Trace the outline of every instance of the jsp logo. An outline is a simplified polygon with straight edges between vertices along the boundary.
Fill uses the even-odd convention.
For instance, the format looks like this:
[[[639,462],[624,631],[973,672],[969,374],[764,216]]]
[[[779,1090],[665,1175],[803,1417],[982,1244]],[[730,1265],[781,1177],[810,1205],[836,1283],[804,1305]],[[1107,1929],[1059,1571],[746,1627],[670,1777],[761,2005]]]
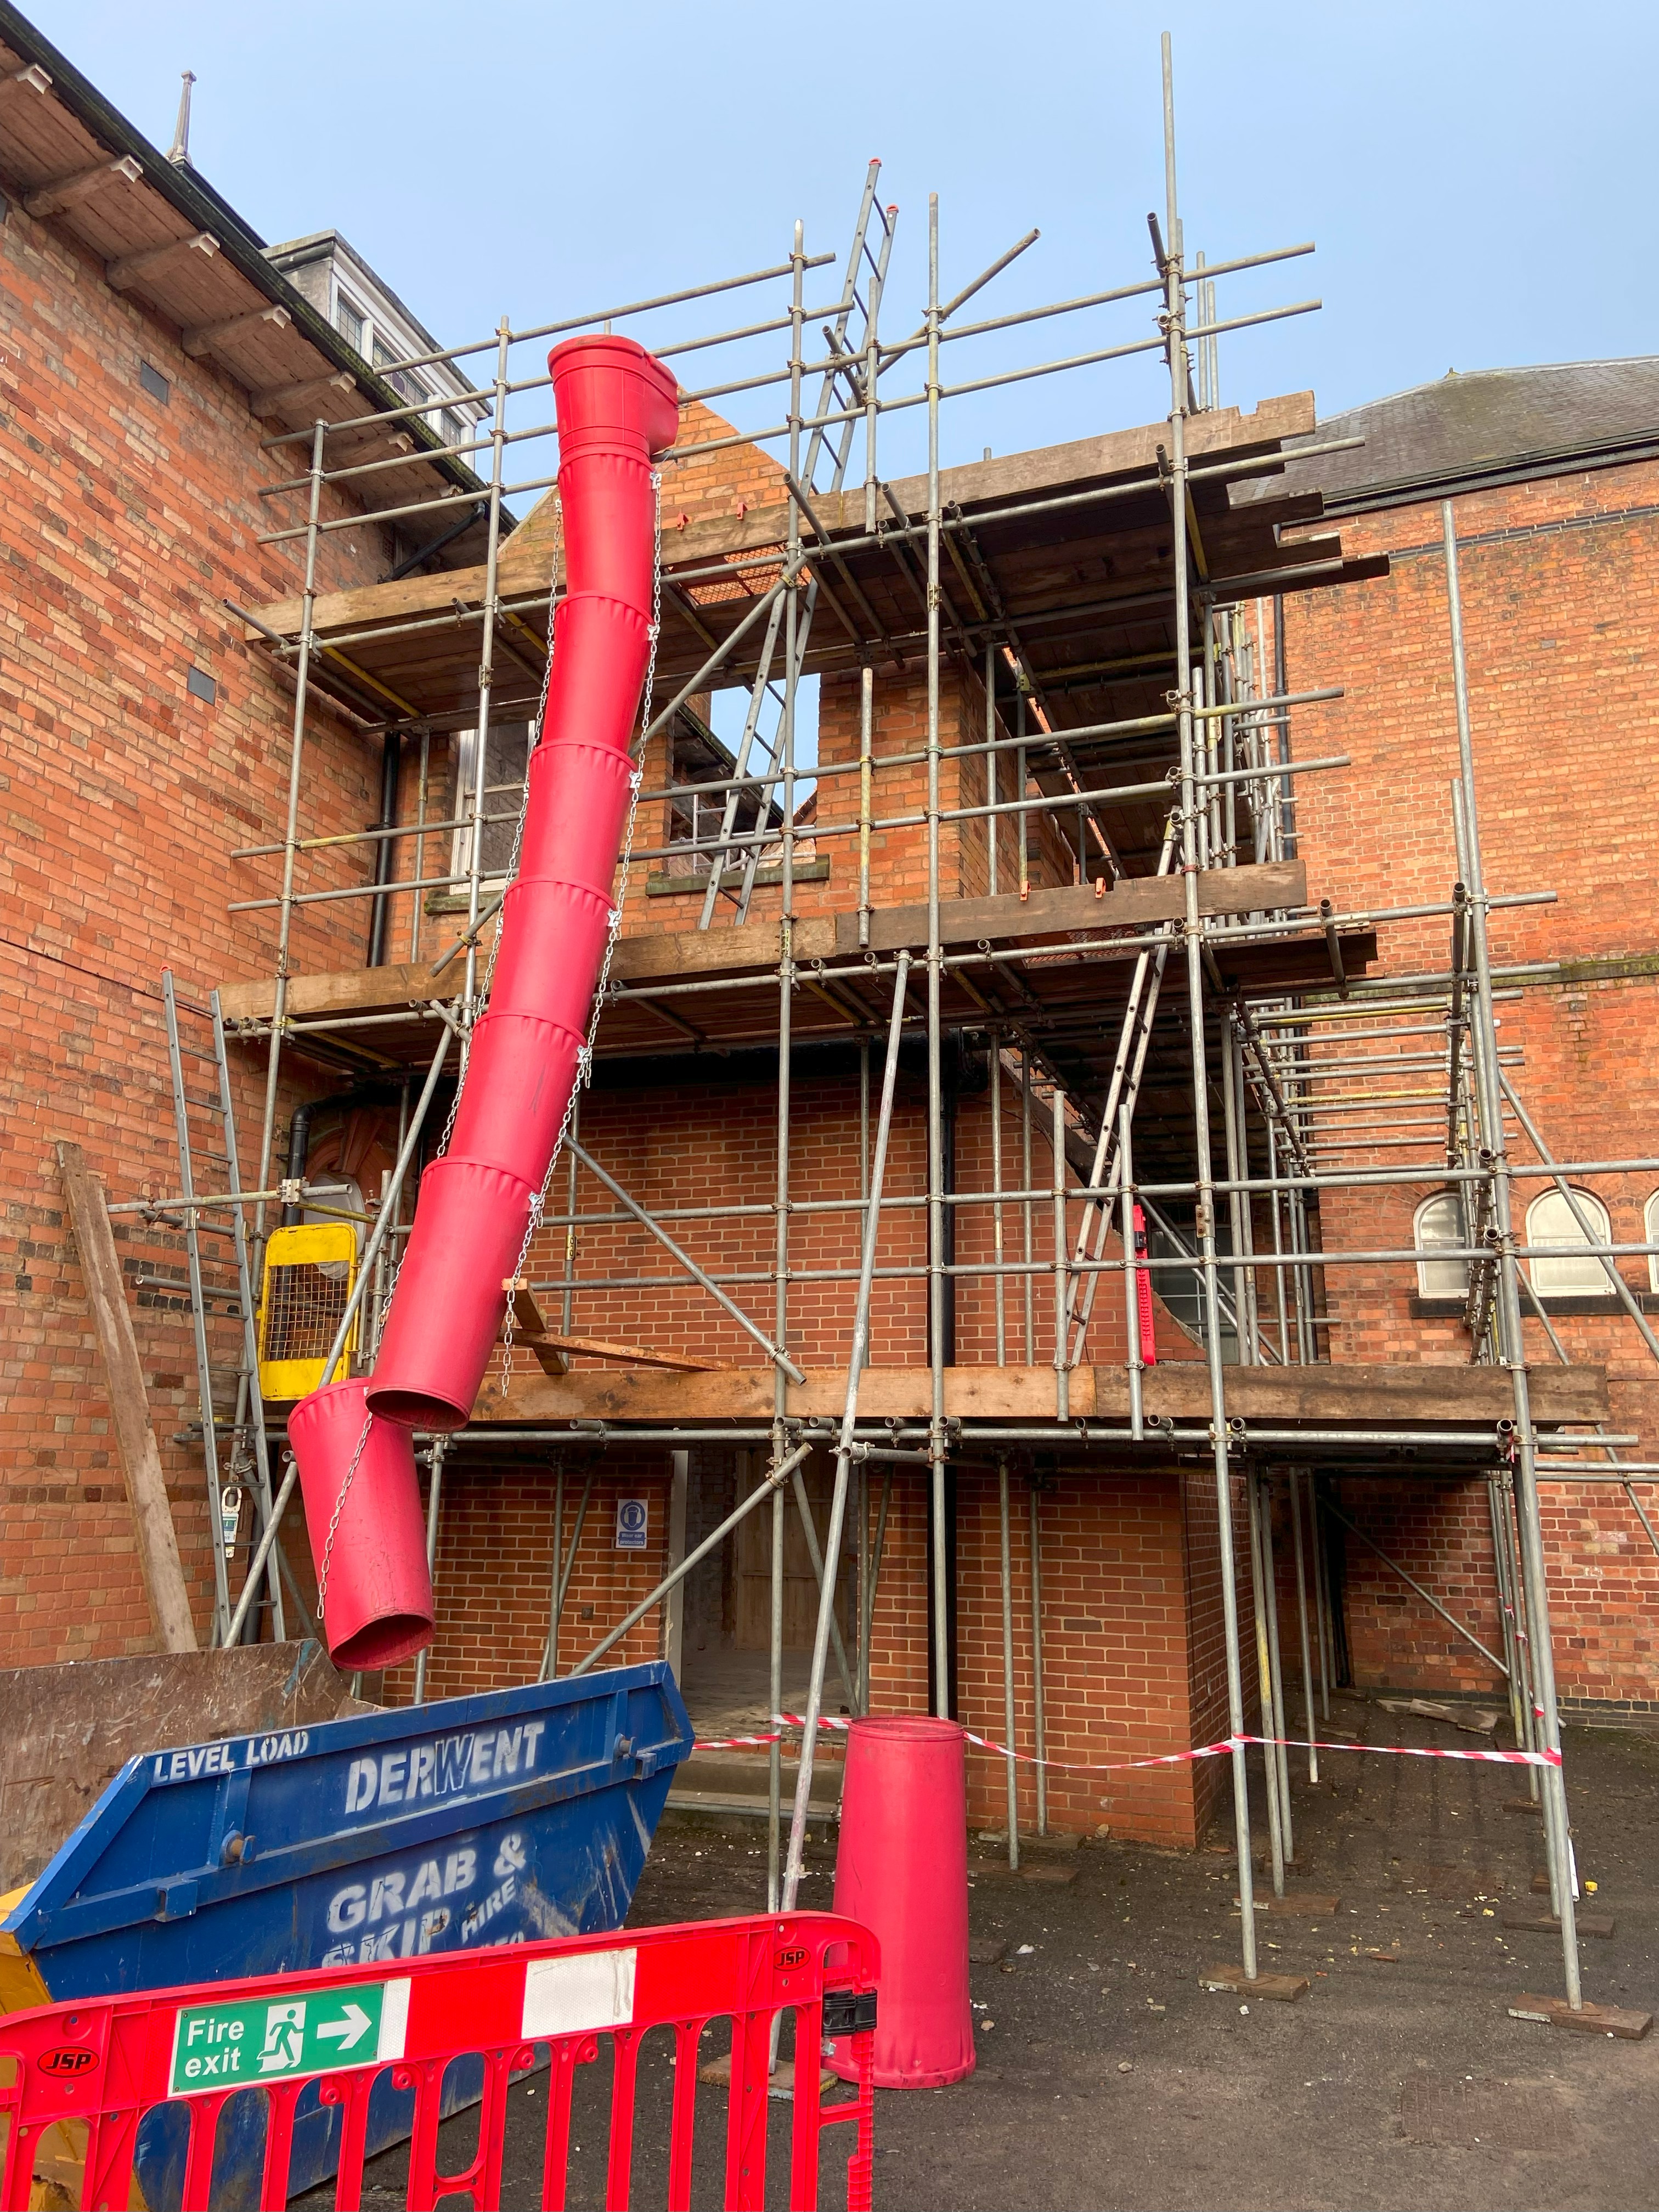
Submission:
[[[98,2063],[97,2053],[85,2047],[58,2045],[46,2051],[36,2060],[40,2069],[47,2075],[58,2077],[73,2077],[90,2069]]]

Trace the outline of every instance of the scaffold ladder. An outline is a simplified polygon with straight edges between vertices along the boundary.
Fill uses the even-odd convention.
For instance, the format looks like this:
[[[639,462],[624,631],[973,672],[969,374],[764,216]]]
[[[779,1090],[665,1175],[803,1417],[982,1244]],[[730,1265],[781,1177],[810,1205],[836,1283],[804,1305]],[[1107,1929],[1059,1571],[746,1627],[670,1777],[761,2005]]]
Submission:
[[[215,1644],[225,1641],[231,1620],[230,1565],[238,1550],[241,1493],[252,1492],[255,1519],[245,1539],[250,1557],[270,1518],[271,1502],[268,1440],[258,1370],[253,1270],[240,1188],[234,1109],[222,1015],[216,990],[210,997],[210,1049],[181,1041],[179,1000],[171,969],[163,969],[162,984],[179,1176],[179,1189],[215,1574]],[[210,1336],[210,1291],[204,1280],[202,1242],[204,1234],[232,1240],[235,1277],[233,1310],[240,1321],[240,1351],[234,1367],[215,1362]],[[231,1225],[204,1221],[195,1199],[198,1161],[223,1171]],[[286,1564],[276,1544],[267,1560],[268,1593],[274,1638],[283,1640],[286,1628],[281,1580]],[[185,1059],[206,1062],[214,1069],[214,1096],[192,1092],[185,1078]],[[217,1413],[216,1377],[235,1377],[234,1411],[228,1423]]]

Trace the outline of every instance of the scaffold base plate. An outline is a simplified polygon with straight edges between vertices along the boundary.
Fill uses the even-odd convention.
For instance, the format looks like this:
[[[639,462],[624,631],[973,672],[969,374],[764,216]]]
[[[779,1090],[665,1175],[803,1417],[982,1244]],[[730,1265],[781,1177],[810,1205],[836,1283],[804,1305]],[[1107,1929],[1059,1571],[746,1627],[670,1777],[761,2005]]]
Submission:
[[[1500,1926],[1508,1930],[1560,1934],[1559,1917],[1547,1911],[1506,1909],[1500,1913]],[[1580,1912],[1574,1917],[1577,1935],[1611,1940],[1616,1930],[1616,1920],[1613,1916]]]
[[[1576,2009],[1561,1998],[1522,1995],[1507,2000],[1507,2010],[1511,2017],[1631,2040],[1641,2040],[1652,2026],[1652,2014],[1623,2008],[1584,2003]]]
[[[1219,1965],[1206,1970],[1200,1976],[1200,1985],[1206,1989],[1224,1990],[1244,1996],[1291,2003],[1309,1992],[1311,1984],[1307,1977],[1288,1974],[1269,1974],[1248,1977],[1241,1966]]]

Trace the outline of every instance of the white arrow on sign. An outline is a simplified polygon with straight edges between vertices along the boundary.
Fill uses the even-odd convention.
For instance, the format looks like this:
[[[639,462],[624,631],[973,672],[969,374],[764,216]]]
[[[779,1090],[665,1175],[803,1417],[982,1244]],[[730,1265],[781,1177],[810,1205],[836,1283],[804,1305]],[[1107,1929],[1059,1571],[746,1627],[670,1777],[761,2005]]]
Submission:
[[[315,2032],[318,2038],[338,2039],[343,2051],[352,2049],[371,2026],[371,2016],[354,2002],[348,2001],[345,2014],[339,2020],[318,2024]]]

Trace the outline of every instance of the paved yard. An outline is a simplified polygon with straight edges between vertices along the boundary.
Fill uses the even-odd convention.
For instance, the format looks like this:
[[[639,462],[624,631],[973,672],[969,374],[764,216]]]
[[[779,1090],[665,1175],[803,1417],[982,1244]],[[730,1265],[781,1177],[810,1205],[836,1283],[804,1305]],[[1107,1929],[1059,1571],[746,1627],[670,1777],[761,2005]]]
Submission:
[[[1659,2203],[1659,2032],[1633,2044],[1515,2021],[1504,2010],[1508,1994],[1559,1991],[1558,1939],[1503,1928],[1504,1909],[1543,1910],[1529,1883],[1542,1858],[1541,1823],[1510,1806],[1525,1785],[1516,1769],[1333,1753],[1319,1785],[1295,1783],[1296,1889],[1339,1895],[1334,1917],[1261,1916],[1263,1967],[1309,1976],[1312,1992],[1294,2004],[1251,2002],[1200,1988],[1200,1969],[1237,1955],[1234,1869],[1224,1848],[1182,1857],[1109,1843],[1032,1856],[1072,1881],[1012,1880],[988,1846],[972,1854],[972,1927],[981,1950],[1006,1941],[1007,1955],[973,1968],[980,2069],[949,2091],[878,2095],[876,2204],[910,2212],[1066,2207],[1200,2208],[1586,2208],[1644,2212]],[[1613,1916],[1614,1936],[1583,1945],[1587,1995],[1649,2011],[1659,2005],[1659,1738],[1632,1729],[1574,1729],[1566,1753],[1585,1908]],[[635,1904],[637,1924],[755,1910],[763,1902],[763,1859],[746,1837],[676,1830],[658,1838]],[[659,2148],[672,2071],[665,2048],[643,2062],[635,2202],[662,2203],[666,2168]],[[570,2203],[603,2204],[605,2065],[583,2069]],[[514,2089],[505,2203],[530,2208],[538,2198],[538,2082]],[[1343,1699],[1332,1726],[1372,1740],[1469,1744],[1454,1729]],[[700,2092],[698,2203],[720,2203],[722,2092]],[[400,2200],[398,2152],[372,2169],[368,2205]],[[825,1847],[808,1878],[806,1900],[829,1904],[832,1861]],[[461,2118],[450,2166],[463,2163],[471,2118]],[[773,2103],[781,2167],[788,2107]]]

